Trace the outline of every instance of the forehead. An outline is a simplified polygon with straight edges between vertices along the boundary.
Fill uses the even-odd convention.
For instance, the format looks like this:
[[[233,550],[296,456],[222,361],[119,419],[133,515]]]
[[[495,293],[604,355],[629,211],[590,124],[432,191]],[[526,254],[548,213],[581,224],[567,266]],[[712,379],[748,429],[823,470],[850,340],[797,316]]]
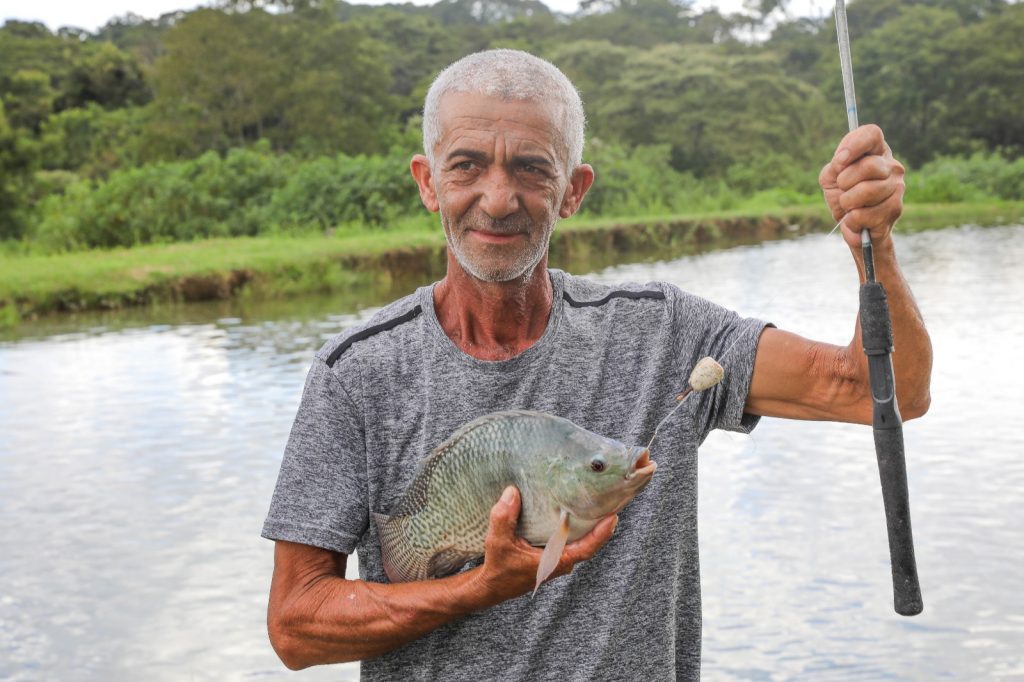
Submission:
[[[565,152],[559,125],[560,106],[555,103],[539,101],[508,100],[477,93],[449,93],[440,101],[438,111],[441,129],[437,150],[442,152],[451,146],[474,142],[482,144],[493,142],[495,137],[502,137],[505,143],[545,150],[552,155],[563,156]]]

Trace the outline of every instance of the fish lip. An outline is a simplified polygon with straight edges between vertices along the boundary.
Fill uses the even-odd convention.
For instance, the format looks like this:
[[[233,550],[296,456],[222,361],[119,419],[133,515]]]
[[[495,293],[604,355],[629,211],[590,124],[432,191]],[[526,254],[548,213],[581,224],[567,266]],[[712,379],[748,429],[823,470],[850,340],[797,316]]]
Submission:
[[[657,467],[657,463],[649,460],[649,450],[645,448],[636,448],[637,452],[634,455],[629,465],[625,478],[627,480],[632,480],[639,477],[646,478],[653,474]],[[636,466],[641,463],[640,467]]]

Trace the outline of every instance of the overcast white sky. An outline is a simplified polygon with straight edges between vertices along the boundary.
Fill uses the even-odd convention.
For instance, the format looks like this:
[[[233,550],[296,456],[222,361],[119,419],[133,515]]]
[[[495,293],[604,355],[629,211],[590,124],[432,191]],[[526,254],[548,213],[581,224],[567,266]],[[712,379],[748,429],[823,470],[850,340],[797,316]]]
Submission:
[[[130,12],[149,18],[154,18],[162,14],[179,9],[190,9],[206,3],[187,0],[0,0],[0,17],[5,20],[12,18],[42,22],[54,30],[62,26],[73,26],[93,31],[106,23],[110,19]],[[794,0],[791,4],[793,13],[800,15],[820,16],[830,11],[833,3],[828,0]],[[698,6],[705,7],[717,6],[724,14],[742,7],[742,0],[698,0]],[[566,12],[576,10],[579,0],[541,0],[554,10]],[[353,0],[367,4],[384,4],[388,0]],[[430,4],[436,0],[411,0],[417,4]]]

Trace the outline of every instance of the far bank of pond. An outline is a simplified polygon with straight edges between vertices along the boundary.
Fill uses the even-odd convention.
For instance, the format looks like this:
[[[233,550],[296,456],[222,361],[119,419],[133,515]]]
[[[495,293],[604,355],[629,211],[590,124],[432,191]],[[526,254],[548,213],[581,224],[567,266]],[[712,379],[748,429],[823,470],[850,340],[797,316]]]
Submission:
[[[373,292],[388,294],[444,275],[445,264],[443,233],[436,227],[416,226],[397,230],[358,230],[330,236],[219,239],[102,251],[88,251],[54,255],[0,255],[0,327],[12,327],[22,319],[63,312],[112,309],[161,303],[207,301],[241,297],[270,298],[339,291],[359,299]],[[759,214],[740,213],[564,222],[553,235],[551,265],[573,271],[590,271],[621,262],[659,259],[830,230],[834,225],[823,207],[796,207]],[[966,223],[991,226],[1024,220],[1024,202],[908,206],[898,230],[916,231]]]

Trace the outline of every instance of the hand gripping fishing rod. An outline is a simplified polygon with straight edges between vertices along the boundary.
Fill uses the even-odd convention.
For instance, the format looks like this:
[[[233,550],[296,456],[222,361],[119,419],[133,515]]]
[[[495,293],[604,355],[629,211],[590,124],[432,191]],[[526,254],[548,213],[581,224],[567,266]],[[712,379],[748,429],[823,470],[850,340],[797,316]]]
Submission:
[[[923,605],[913,546],[902,423],[896,398],[894,372],[890,354],[893,350],[892,324],[884,288],[875,278],[872,246],[869,229],[861,230],[863,258],[866,278],[860,289],[860,318],[863,348],[867,355],[873,404],[873,432],[880,476],[887,528],[894,594],[894,608],[899,615],[909,616],[922,612]],[[851,132],[859,126],[858,122],[845,5],[844,0],[836,0],[835,16],[849,128]]]

